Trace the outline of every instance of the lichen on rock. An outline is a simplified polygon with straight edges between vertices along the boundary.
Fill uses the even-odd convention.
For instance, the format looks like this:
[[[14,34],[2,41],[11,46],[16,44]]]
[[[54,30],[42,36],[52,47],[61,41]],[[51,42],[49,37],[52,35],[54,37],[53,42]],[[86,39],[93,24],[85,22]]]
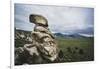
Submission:
[[[17,53],[17,57],[15,54],[16,59],[15,57],[15,61],[20,61],[19,58],[26,57],[24,58],[26,62],[22,62],[22,64],[28,63],[28,64],[43,63],[53,62],[57,59],[58,55],[58,50],[59,52],[58,48],[54,35],[52,34],[48,27],[48,22],[46,18],[40,15],[33,14],[32,13],[29,17],[30,22],[35,24],[35,27],[34,27],[32,32],[31,33],[32,43],[30,44],[26,44],[22,47],[19,47],[18,50],[16,48],[16,51],[21,50],[20,51],[18,54],[18,51]],[[20,52],[21,52],[21,55],[19,55]],[[24,52],[24,56],[23,54]],[[26,54],[28,55],[25,55]]]

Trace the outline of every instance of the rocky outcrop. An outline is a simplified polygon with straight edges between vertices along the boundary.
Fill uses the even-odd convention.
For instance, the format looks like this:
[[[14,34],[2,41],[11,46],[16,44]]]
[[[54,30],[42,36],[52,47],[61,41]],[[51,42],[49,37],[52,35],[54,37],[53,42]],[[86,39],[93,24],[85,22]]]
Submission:
[[[26,44],[22,47],[20,47],[17,49],[15,49],[15,63],[17,66],[18,62],[16,61],[20,61],[23,57],[24,61],[25,59],[24,63],[22,60],[22,63],[20,62],[22,64],[26,63],[30,64],[43,63],[47,63],[56,61],[57,57],[58,59],[58,54],[59,52],[57,44],[54,36],[51,32],[48,27],[48,23],[46,18],[40,15],[32,14],[31,14],[29,18],[31,23],[34,23],[35,25],[34,29],[31,33],[31,35],[32,43],[30,44]],[[24,38],[24,36],[19,36],[22,38]],[[19,59],[20,57],[21,59]],[[20,54],[22,55],[19,55]]]

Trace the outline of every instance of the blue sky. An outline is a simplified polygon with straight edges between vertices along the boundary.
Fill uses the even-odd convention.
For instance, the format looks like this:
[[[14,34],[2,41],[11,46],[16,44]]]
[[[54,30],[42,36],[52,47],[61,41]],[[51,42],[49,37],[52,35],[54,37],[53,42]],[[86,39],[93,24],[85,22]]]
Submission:
[[[94,9],[92,8],[85,8],[79,7],[59,6],[50,6],[40,5],[24,4],[15,4],[15,14],[14,12],[15,18],[14,17],[15,21],[15,26],[18,30],[19,29],[25,30],[32,31],[34,27],[34,24],[30,23],[29,20],[29,15],[32,14],[38,14],[42,15],[48,19],[48,21],[49,27],[52,32],[57,32],[69,34],[70,33],[79,33],[93,35],[94,29],[93,30],[94,26]]]

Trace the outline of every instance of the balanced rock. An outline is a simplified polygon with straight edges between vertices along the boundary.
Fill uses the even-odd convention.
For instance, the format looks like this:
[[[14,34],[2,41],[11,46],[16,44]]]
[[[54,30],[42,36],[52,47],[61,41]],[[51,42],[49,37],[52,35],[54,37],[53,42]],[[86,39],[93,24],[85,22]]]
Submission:
[[[38,45],[36,45],[43,58],[47,59],[51,61],[53,61],[57,58],[58,54],[58,49],[57,44],[54,38],[54,36],[50,31],[48,27],[47,19],[44,17],[40,15],[30,15],[30,22],[33,22],[35,24],[34,31],[32,31],[32,36],[34,40],[35,38],[35,43]]]
[[[48,27],[48,22],[46,18],[40,15],[33,14],[32,13],[29,17],[30,22],[35,24]]]
[[[59,51],[58,46],[57,44],[54,36],[51,32],[48,27],[48,22],[46,18],[40,15],[33,14],[32,13],[29,17],[30,22],[35,24],[34,30],[31,32],[31,36],[32,42],[31,44],[26,44],[22,47],[20,47],[16,49],[15,50],[15,63],[16,65],[25,64],[30,64],[45,63],[54,62],[58,57],[59,53],[58,55]]]

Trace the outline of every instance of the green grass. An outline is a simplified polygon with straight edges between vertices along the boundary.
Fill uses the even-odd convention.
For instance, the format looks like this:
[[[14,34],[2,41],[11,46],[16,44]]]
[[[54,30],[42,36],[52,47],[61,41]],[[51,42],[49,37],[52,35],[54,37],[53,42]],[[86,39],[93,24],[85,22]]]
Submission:
[[[93,37],[91,38],[64,38],[58,37],[60,38],[56,38],[56,40],[58,44],[59,49],[63,51],[64,56],[62,61],[60,62],[72,62],[87,61],[93,61],[94,59],[94,38]],[[28,42],[23,39],[16,39],[15,42],[15,47],[23,47],[25,43],[26,44],[30,42]]]
[[[58,47],[61,48],[59,49],[63,51],[64,56],[62,61],[60,62],[71,62],[86,61],[93,61],[94,59],[94,38],[93,37],[89,38],[82,37],[80,38],[71,38],[57,37],[56,40],[58,44]],[[20,47],[22,47],[26,44],[31,43],[33,42],[26,41],[26,40],[21,38],[19,39],[15,37],[16,38],[15,41],[15,48]],[[31,37],[30,32],[22,31],[18,30],[20,31],[16,30],[15,34],[21,34],[21,32],[24,32],[24,35],[28,34],[27,35],[29,34]]]
[[[90,61],[94,60],[94,38],[58,38],[56,39],[60,49],[62,50],[64,54],[64,58],[63,62],[70,62],[83,61]]]

